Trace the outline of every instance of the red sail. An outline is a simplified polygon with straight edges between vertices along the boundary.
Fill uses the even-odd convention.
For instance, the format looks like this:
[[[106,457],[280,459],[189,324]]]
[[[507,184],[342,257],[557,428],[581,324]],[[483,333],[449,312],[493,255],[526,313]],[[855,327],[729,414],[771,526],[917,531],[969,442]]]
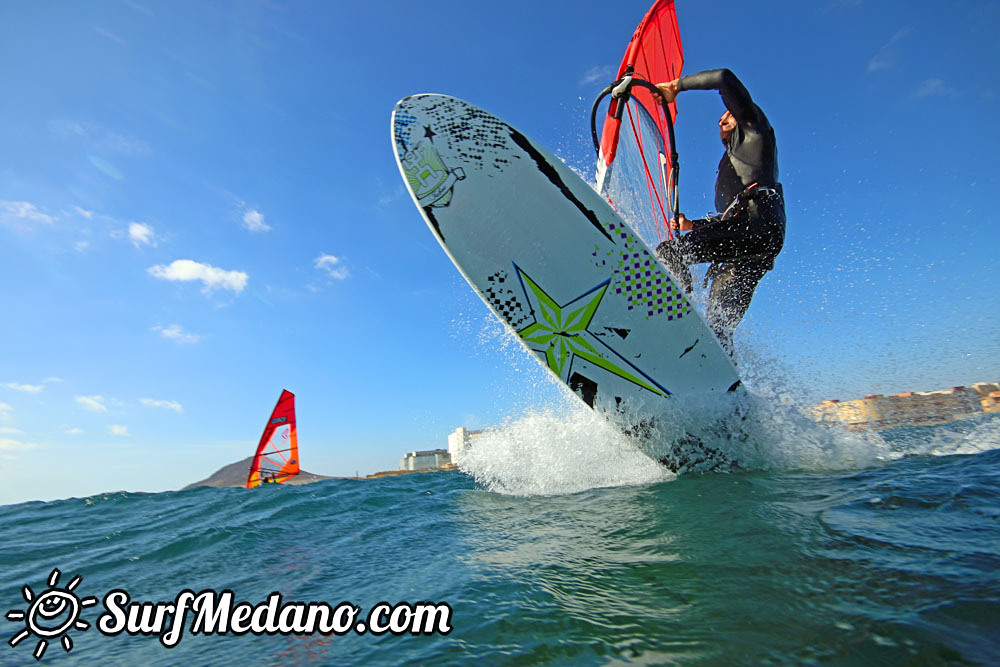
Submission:
[[[284,389],[266,425],[252,462],[246,488],[253,488],[268,483],[284,483],[300,472],[294,402],[294,394]]]
[[[671,144],[669,124],[676,116],[676,103],[670,104],[669,122],[662,106],[648,89],[635,84],[631,89],[630,101],[617,119],[619,99],[612,99],[602,130],[597,172],[598,189],[609,195],[616,207],[615,193],[610,186],[609,177],[621,149],[620,144],[628,143],[636,154],[630,177],[635,182],[630,187],[643,196],[645,211],[636,214],[656,220],[657,237],[668,232],[667,221],[670,217],[676,179],[670,157],[675,148]],[[676,14],[674,0],[657,0],[635,30],[618,71],[618,80],[631,71],[633,76],[654,84],[680,78],[683,61],[683,55]]]

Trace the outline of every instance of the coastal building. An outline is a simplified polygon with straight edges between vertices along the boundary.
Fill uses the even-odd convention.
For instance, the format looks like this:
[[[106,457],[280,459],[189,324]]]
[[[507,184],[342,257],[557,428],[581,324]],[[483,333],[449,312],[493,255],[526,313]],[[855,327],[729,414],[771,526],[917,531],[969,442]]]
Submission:
[[[980,406],[983,412],[988,413],[996,413],[1000,412],[1000,383],[976,383],[971,386],[978,396]]]
[[[399,466],[399,470],[411,471],[441,468],[451,463],[451,457],[446,449],[435,449],[434,450],[414,451],[405,454],[401,460]]]
[[[448,451],[452,461],[457,464],[463,452],[471,448],[475,440],[482,435],[483,430],[470,430],[463,427],[459,427],[448,436]]]
[[[398,470],[406,472],[420,470],[431,470],[452,467],[457,464],[463,452],[471,448],[476,439],[482,434],[483,430],[470,430],[464,427],[460,427],[448,435],[448,448],[410,452],[405,454],[400,462]]]
[[[986,411],[994,411],[991,406],[996,406],[996,411],[1000,411],[1000,405],[995,404],[1000,397],[1000,386],[989,383],[978,383],[970,387],[958,386],[943,390],[920,392],[905,392],[888,396],[878,394],[868,395],[861,399],[845,401],[833,400],[824,401],[813,409],[813,416],[817,421],[842,424],[850,428],[862,428],[881,429],[899,426],[922,426],[942,424],[975,416]],[[993,392],[997,392],[997,399],[991,398]]]
[[[1000,390],[991,392],[988,396],[980,398],[980,401],[983,412],[988,413],[1000,413]]]

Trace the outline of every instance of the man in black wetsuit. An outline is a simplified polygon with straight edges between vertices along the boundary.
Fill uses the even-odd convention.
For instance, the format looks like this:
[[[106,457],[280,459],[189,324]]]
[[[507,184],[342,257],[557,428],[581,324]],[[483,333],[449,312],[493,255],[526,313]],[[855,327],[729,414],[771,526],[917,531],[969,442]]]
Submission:
[[[701,72],[656,85],[667,102],[672,102],[679,92],[687,90],[718,90],[727,109],[719,121],[720,135],[726,150],[719,165],[715,189],[715,207],[720,212],[700,220],[689,220],[681,213],[672,223],[673,230],[690,232],[661,243],[656,250],[658,256],[689,294],[692,289],[691,264],[711,262],[706,278],[712,280],[707,311],[708,322],[726,350],[733,355],[733,332],[748,308],[756,286],[767,271],[772,270],[774,259],[782,249],[785,231],[785,217],[782,187],[778,180],[777,153],[774,133],[763,111],[755,104],[739,79],[728,68]]]

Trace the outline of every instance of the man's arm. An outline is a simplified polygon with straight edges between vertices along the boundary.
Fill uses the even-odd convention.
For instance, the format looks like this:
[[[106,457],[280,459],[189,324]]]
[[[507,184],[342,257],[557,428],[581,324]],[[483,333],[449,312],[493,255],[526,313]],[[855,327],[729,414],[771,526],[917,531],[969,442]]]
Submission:
[[[670,229],[676,232],[683,231],[691,231],[693,227],[692,223],[683,213],[679,213],[669,221]]]
[[[739,124],[756,120],[755,106],[749,93],[738,78],[729,69],[705,70],[673,81],[664,83],[656,84],[668,103],[672,102],[678,93],[685,90],[718,90],[727,108],[733,115]]]

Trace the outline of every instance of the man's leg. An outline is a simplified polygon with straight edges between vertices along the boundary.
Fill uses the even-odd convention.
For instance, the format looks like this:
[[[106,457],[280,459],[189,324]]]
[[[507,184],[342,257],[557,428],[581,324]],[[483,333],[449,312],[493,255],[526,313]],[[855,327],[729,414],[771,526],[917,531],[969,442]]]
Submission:
[[[686,234],[661,243],[656,247],[656,254],[687,294],[691,294],[693,282],[689,266],[693,264],[724,260],[761,251],[754,247],[754,239],[750,236],[751,224],[746,218],[735,217],[724,220],[700,220],[692,221],[696,228]]]
[[[768,269],[759,263],[748,263],[731,262],[723,265],[713,273],[706,316],[709,324],[730,356],[734,354],[732,338],[735,329],[746,313],[757,285]]]
[[[688,263],[678,248],[677,239],[661,242],[656,249],[656,255],[666,267],[671,275],[678,283],[686,295],[691,295],[693,291],[693,279]]]

